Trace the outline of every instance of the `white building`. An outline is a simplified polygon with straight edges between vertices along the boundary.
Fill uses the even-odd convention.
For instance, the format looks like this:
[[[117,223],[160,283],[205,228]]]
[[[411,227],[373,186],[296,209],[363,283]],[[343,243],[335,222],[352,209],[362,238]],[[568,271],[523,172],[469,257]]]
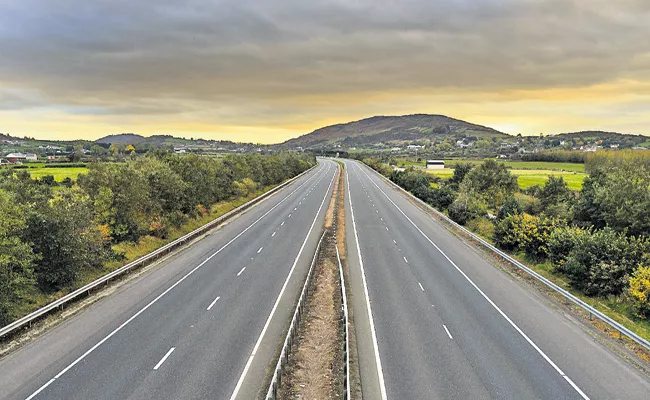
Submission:
[[[444,169],[445,163],[444,165],[444,160],[427,160],[426,163],[426,168],[429,169]]]

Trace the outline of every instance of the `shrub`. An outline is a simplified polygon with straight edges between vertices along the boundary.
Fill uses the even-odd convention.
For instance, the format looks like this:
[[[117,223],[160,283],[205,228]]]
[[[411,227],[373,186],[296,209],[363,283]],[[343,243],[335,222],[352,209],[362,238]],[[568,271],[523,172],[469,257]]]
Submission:
[[[553,230],[548,241],[548,252],[550,261],[555,265],[555,269],[560,272],[563,272],[563,267],[570,253],[578,243],[583,239],[585,235],[591,235],[591,230],[570,226],[564,226]]]
[[[536,259],[544,259],[548,254],[548,244],[551,233],[561,222],[547,218],[542,218],[523,213],[511,215],[505,218],[497,224],[495,231],[495,240],[498,246],[510,250],[517,249],[525,252],[527,256]]]
[[[646,266],[639,266],[630,278],[629,281],[629,286],[628,293],[636,312],[639,317],[644,318],[650,317],[650,267]]]
[[[469,195],[465,193],[461,193],[453,203],[448,208],[449,217],[456,222],[464,226],[469,220],[487,215],[487,206],[483,199],[474,195]]]
[[[467,228],[471,231],[484,238],[491,238],[494,236],[495,226],[490,220],[484,217],[476,218],[471,220],[467,222]]]
[[[513,197],[509,197],[500,209],[497,217],[499,221],[511,215],[520,214],[522,211],[518,201]]]
[[[638,265],[649,261],[650,242],[645,239],[630,237],[618,233],[609,228],[593,232],[591,235],[579,235],[561,270],[570,278],[572,286],[583,291],[589,295],[620,295],[625,288],[625,284],[620,283],[624,276],[629,276]],[[606,274],[616,281],[611,284],[603,285],[602,280]]]

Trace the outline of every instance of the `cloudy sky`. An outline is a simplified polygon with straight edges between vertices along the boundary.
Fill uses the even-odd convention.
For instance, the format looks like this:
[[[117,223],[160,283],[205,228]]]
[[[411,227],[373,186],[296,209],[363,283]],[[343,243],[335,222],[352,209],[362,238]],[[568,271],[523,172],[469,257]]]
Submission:
[[[374,115],[422,113],[444,114],[513,133],[534,134],[594,129],[650,134],[650,0],[239,0],[0,0],[0,132],[49,138],[97,138],[111,133],[134,132],[145,135],[168,133],[184,136],[271,143],[286,140],[327,124],[350,121]]]

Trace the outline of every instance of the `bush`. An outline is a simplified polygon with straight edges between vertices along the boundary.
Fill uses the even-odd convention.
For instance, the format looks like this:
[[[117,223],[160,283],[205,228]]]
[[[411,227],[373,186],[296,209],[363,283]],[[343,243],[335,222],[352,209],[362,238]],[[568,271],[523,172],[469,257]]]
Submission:
[[[642,318],[650,318],[650,267],[644,266],[639,266],[630,278],[629,281],[629,286],[628,293],[638,316]]]
[[[563,266],[570,253],[579,242],[583,240],[585,235],[591,235],[591,231],[592,230],[569,226],[564,226],[553,230],[549,238],[548,245],[548,252],[550,261],[554,264],[557,271],[563,272]]]
[[[487,215],[487,206],[483,200],[479,197],[465,194],[466,193],[461,193],[458,197],[448,208],[448,213],[450,218],[459,224],[464,225],[470,220]]]
[[[513,197],[509,197],[500,209],[497,217],[500,221],[509,216],[522,213],[522,211],[518,201]]]
[[[480,218],[476,218],[471,220],[467,222],[466,227],[471,231],[484,238],[491,238],[494,236],[495,226],[489,219],[482,217]]]
[[[527,256],[539,260],[548,256],[548,244],[551,233],[556,227],[560,225],[560,221],[524,214],[515,214],[507,217],[498,223],[495,232],[495,240],[498,246],[508,250],[512,250],[517,249],[525,252]]]
[[[588,234],[580,234],[575,238],[575,242],[564,264],[557,269],[566,274],[570,279],[572,286],[583,291],[589,295],[619,295],[624,291],[626,282],[621,283],[625,277],[630,275],[639,264],[646,264],[650,259],[650,242],[646,239],[627,237],[608,228]],[[608,276],[615,281],[610,284],[603,285],[603,276]]]

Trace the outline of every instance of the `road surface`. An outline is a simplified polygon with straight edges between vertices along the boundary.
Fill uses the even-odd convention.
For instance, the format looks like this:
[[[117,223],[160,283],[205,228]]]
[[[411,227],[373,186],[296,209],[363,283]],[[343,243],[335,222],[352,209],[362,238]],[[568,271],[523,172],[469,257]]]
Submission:
[[[647,377],[590,336],[584,327],[556,309],[545,299],[492,265],[369,168],[353,161],[345,161],[349,188],[346,201],[348,255],[363,393],[366,399],[631,399],[650,400],[650,384]]]
[[[162,264],[119,288],[116,293],[101,300],[0,361],[0,399],[253,399],[258,394],[275,353],[283,340],[283,335],[320,236],[324,216],[331,194],[337,163],[322,160],[315,169],[192,245],[164,260]]]

